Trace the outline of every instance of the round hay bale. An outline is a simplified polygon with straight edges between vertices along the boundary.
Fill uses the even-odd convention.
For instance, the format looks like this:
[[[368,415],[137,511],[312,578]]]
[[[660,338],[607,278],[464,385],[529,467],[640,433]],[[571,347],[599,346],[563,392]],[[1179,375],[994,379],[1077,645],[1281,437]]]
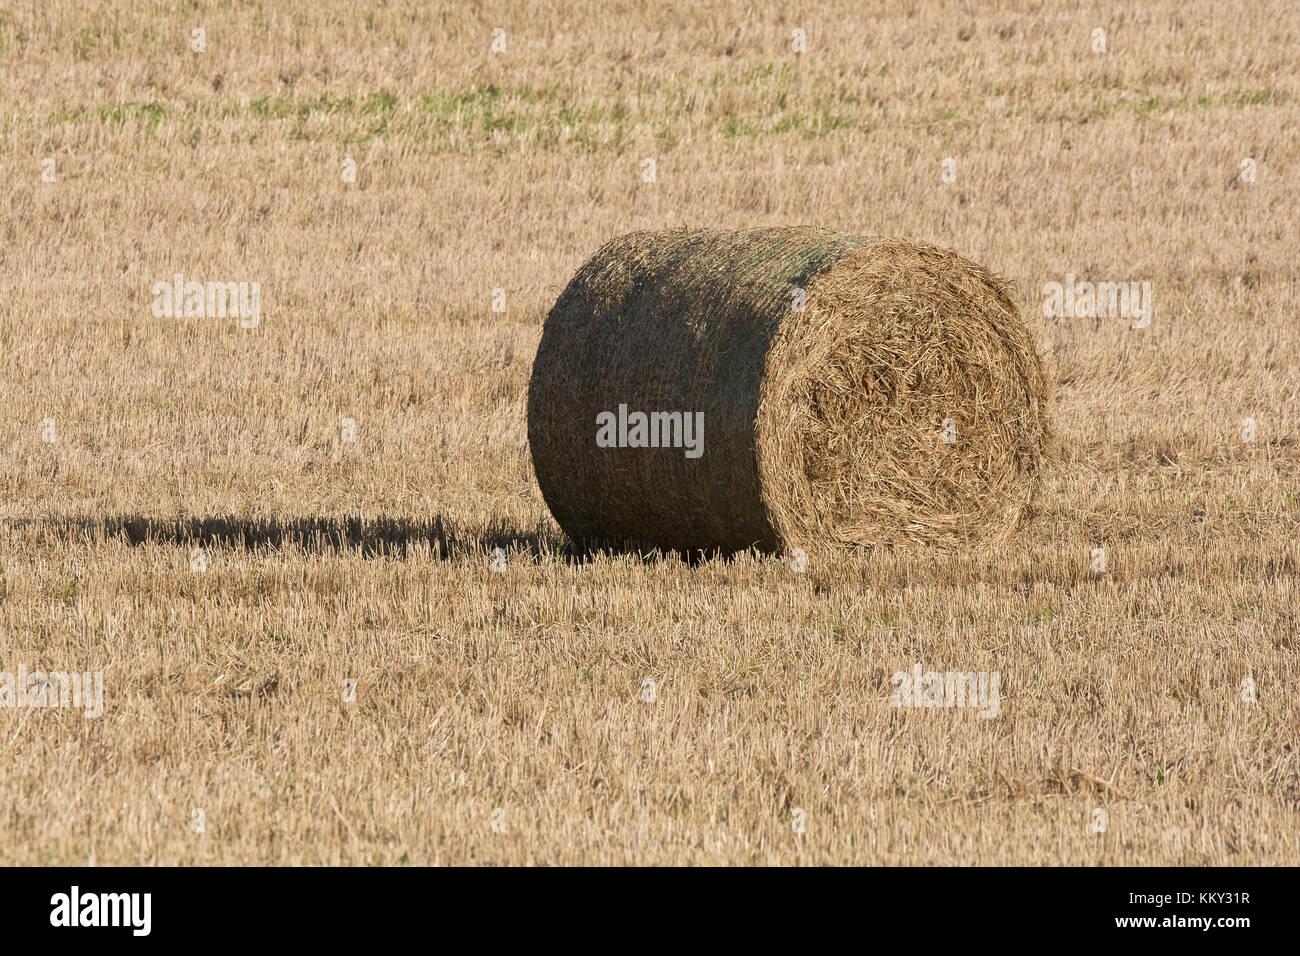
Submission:
[[[913,240],[847,237],[826,229],[798,227],[736,231],[687,230],[631,233],[610,242],[580,268],[546,319],[530,382],[527,428],[536,475],[548,507],[565,533],[585,546],[650,546],[687,551],[783,550],[821,546],[951,547],[1004,535],[1015,524],[1031,493],[1049,437],[1044,367],[1003,281],[954,252]]]

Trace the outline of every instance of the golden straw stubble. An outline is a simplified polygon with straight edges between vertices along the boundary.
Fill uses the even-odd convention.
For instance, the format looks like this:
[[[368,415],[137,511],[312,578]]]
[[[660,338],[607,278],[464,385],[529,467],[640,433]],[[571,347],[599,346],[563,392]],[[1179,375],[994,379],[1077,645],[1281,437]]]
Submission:
[[[539,485],[553,516],[570,537],[584,546],[636,545],[688,551],[780,550],[829,546],[951,547],[1004,535],[1014,525],[1031,494],[1049,441],[1044,366],[1003,282],[963,256],[923,242],[844,236],[825,228],[785,227],[736,231],[688,230],[631,233],[609,242],[580,268],[547,317],[531,378],[528,405],[529,442]]]

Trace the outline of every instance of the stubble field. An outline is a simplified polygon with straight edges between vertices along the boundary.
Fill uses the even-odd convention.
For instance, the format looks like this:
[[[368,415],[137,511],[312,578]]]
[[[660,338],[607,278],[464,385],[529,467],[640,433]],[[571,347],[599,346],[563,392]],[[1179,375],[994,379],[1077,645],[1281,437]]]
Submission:
[[[1300,562],[1299,12],[1292,2],[1085,4],[834,3],[772,9],[729,3],[680,10],[584,0],[439,9],[416,3],[53,3],[0,10],[0,672],[103,671],[104,712],[0,706],[0,864],[483,863],[1300,864],[1297,566]],[[1007,543],[964,553],[815,553],[801,573],[787,555],[688,562],[655,554],[574,555],[546,511],[531,470],[524,412],[530,366],[546,312],[575,269],[607,239],[632,229],[790,224],[931,240],[1011,278],[1050,372],[1056,460],[1029,514]],[[996,717],[972,709],[892,707],[893,673],[924,670],[998,672],[1002,694]],[[1043,317],[1044,284],[1067,279],[1151,282],[1152,319]],[[155,285],[184,280],[260,283],[260,319],[156,317]]]

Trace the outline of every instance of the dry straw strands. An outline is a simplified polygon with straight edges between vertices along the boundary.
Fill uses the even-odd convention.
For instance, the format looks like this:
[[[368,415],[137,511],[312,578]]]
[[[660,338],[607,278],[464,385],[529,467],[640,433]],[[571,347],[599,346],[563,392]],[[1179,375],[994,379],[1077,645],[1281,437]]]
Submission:
[[[948,547],[1003,535],[1015,524],[1035,484],[1049,436],[1043,364],[1003,282],[956,253],[913,240],[846,237],[826,229],[798,227],[725,232],[688,230],[630,233],[607,244],[579,270],[547,318],[533,369],[528,402],[529,441],[539,485],[554,517],[569,536],[582,544],[637,544],[687,551],[878,545]],[[653,436],[677,447],[599,447],[596,425],[637,411],[703,414],[703,454],[690,458],[661,417]],[[631,428],[627,445],[641,438]]]

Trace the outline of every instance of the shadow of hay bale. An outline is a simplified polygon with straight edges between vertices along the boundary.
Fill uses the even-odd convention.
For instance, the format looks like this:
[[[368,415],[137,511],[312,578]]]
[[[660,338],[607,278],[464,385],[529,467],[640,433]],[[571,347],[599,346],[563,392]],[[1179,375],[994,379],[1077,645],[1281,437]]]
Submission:
[[[442,515],[416,519],[409,518],[345,516],[335,517],[314,516],[291,518],[252,516],[162,517],[139,515],[112,515],[100,517],[67,516],[12,523],[16,526],[35,526],[48,535],[63,538],[85,536],[98,540],[119,538],[134,546],[153,543],[191,547],[222,547],[252,551],[295,547],[307,553],[356,552],[365,557],[403,557],[419,549],[443,561],[486,554],[497,548],[541,560],[557,557],[573,562],[577,558],[562,536],[540,530],[528,531],[500,522],[476,534],[459,531]]]

